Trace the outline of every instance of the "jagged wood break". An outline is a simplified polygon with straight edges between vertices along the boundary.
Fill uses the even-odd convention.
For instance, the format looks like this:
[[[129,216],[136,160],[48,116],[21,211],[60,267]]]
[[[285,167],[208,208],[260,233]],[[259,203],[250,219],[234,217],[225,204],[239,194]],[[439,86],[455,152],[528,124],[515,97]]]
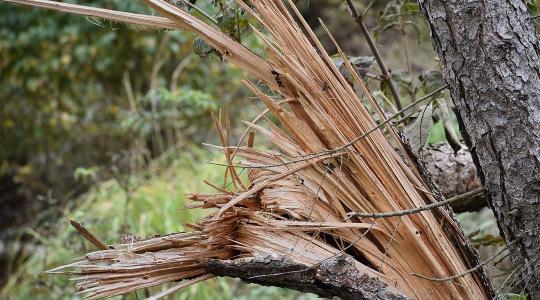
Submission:
[[[202,37],[228,61],[249,73],[261,86],[246,80],[246,84],[280,122],[281,128],[268,121],[263,125],[246,122],[249,131],[254,130],[276,146],[276,152],[253,149],[253,133],[249,134],[246,146],[231,146],[229,125],[216,122],[222,143],[220,147],[230,165],[225,169],[235,190],[218,189],[213,195],[192,194],[195,205],[217,211],[193,225],[191,233],[180,233],[133,243],[116,245],[111,249],[87,254],[84,260],[55,270],[73,275],[80,292],[93,299],[121,294],[143,288],[184,279],[191,279],[156,296],[161,296],[184,286],[212,277],[211,273],[236,276],[251,281],[313,291],[325,296],[337,295],[344,298],[447,299],[483,299],[492,297],[491,287],[480,270],[444,283],[427,280],[416,275],[438,278],[461,274],[478,263],[476,254],[464,236],[451,212],[443,208],[406,216],[376,219],[346,218],[349,212],[389,212],[423,206],[440,200],[440,193],[421,175],[422,169],[403,161],[415,161],[392,127],[386,126],[360,139],[362,135],[377,127],[370,110],[385,118],[380,109],[371,98],[362,80],[345,59],[360,88],[368,109],[336,68],[328,55],[292,3],[284,3],[280,0],[252,0],[249,5],[236,1],[264,27],[264,33],[254,30],[265,46],[267,58],[261,57],[212,26],[163,0],[146,0],[162,17],[143,16],[46,1],[8,0],[15,2],[150,26],[191,30]],[[247,168],[247,180],[242,180],[234,163]],[[276,93],[271,97],[260,90],[262,84]]]

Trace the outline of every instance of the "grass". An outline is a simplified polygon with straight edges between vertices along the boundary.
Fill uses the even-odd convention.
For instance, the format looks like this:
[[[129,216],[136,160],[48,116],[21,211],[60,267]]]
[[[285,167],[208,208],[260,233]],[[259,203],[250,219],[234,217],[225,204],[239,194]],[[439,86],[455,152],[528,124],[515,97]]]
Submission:
[[[186,199],[185,195],[189,192],[213,192],[210,188],[202,182],[204,178],[213,182],[222,182],[222,170],[203,161],[220,161],[220,154],[212,154],[206,151],[195,148],[183,151],[176,157],[165,160],[157,168],[137,174],[131,178],[134,188],[125,215],[126,203],[126,193],[114,179],[97,184],[89,191],[72,202],[80,204],[74,209],[64,211],[65,217],[56,222],[37,229],[27,228],[24,232],[40,243],[32,248],[24,261],[10,277],[7,284],[0,293],[0,299],[81,299],[75,295],[74,284],[67,277],[47,275],[43,271],[69,262],[95,248],[81,237],[69,224],[68,219],[77,220],[106,243],[115,243],[123,233],[135,233],[141,237],[182,231],[186,230],[183,224],[193,222],[202,215],[201,211],[183,209]],[[172,299],[318,299],[314,294],[304,294],[279,288],[245,284],[233,279],[219,278],[200,283],[172,296]],[[133,293],[125,299],[137,299]],[[139,291],[138,299],[145,298]],[[153,289],[152,294],[158,291]],[[113,299],[124,299],[117,297]]]

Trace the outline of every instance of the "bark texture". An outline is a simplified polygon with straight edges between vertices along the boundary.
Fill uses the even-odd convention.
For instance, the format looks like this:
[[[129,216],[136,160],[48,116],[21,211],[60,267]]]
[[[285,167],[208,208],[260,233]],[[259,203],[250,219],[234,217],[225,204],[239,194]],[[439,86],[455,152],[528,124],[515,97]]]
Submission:
[[[464,137],[474,159],[502,234],[508,243],[520,239],[511,245],[511,256],[520,270],[522,283],[532,299],[540,299],[540,183],[540,60],[538,40],[524,1],[510,0],[458,1],[427,0],[419,1],[431,27],[433,43],[442,63],[444,77],[450,88],[452,97],[458,109],[458,117]]]
[[[266,255],[262,255],[251,258],[245,258],[233,260],[210,260],[207,265],[207,272],[220,276],[236,277],[248,282],[287,288],[305,292],[315,293],[322,297],[330,298],[337,296],[344,300],[404,300],[409,299],[392,287],[388,285],[379,278],[358,272],[353,259],[345,255],[333,258],[311,268],[294,262],[287,257]]]
[[[423,163],[426,168],[431,175],[431,179],[438,185],[441,191],[447,199],[475,190],[482,187],[477,171],[470,153],[467,149],[462,149],[455,153],[451,146],[446,143],[438,143],[440,144],[429,145],[424,148],[420,156]],[[469,211],[477,211],[487,206],[486,200],[484,194],[480,194],[451,204],[453,211],[457,213]]]

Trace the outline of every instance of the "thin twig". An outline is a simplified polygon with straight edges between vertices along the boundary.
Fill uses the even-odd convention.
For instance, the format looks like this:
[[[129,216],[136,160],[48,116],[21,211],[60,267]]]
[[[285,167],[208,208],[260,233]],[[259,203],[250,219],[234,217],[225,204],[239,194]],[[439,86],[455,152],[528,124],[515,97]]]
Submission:
[[[424,211],[429,210],[463,200],[484,192],[484,188],[478,188],[476,189],[443,201],[433,203],[425,206],[419,207],[413,209],[397,211],[382,213],[373,213],[353,212],[348,214],[348,219],[353,217],[368,218],[384,218],[401,216],[415,214]]]
[[[379,129],[388,123],[393,119],[398,116],[402,113],[415,106],[426,99],[434,97],[448,87],[445,85],[410,104],[404,108],[387,118],[387,119],[371,129],[347,143],[339,147],[333,149],[317,152],[311,153],[303,156],[293,157],[289,157],[296,160],[281,163],[277,164],[270,164],[254,166],[224,164],[212,162],[206,162],[209,164],[228,167],[248,168],[252,169],[285,166],[297,163],[306,161],[326,155],[329,155],[329,159],[330,158],[334,157],[334,154],[339,153],[339,155],[345,154],[341,152],[361,140],[365,138],[375,131]]]
[[[373,4],[374,4],[375,0],[371,0],[368,4],[364,10],[360,19],[362,21],[364,20]]]
[[[379,66],[384,77],[388,84],[398,110],[402,110],[402,106],[401,99],[397,90],[393,82],[391,74],[389,72],[375,43],[363,21],[364,16],[360,16],[358,11],[352,0],[346,0],[346,4],[352,17],[359,26],[361,31],[365,38],[371,51],[373,54]]]
[[[400,27],[399,25],[399,30],[402,40],[404,50],[404,54],[406,63],[407,71],[407,72],[410,76],[412,71],[409,52],[409,47],[406,30],[404,20],[404,18],[401,12],[401,7],[400,9],[398,5],[398,11],[399,9],[398,16],[399,21]]]
[[[474,272],[478,270],[489,263],[495,259],[505,251],[509,249],[510,246],[514,244],[521,239],[519,238],[517,239],[516,239],[511,242],[505,247],[499,251],[497,253],[475,267],[468,270],[462,273],[447,277],[435,278],[422,275],[414,273],[412,273],[412,275],[417,277],[431,281],[438,282],[444,282],[449,281],[465,276]]]
[[[501,286],[497,291],[495,299],[503,299],[499,296],[501,296],[506,293],[514,286],[521,281],[521,279],[515,280],[517,279],[511,279],[516,276],[517,276],[517,274],[523,271],[528,268],[528,267],[537,263],[540,261],[540,257],[536,257],[538,258],[533,259],[527,263],[524,264],[518,267],[515,267],[512,271],[505,279],[501,285]]]
[[[199,7],[192,3],[188,1],[185,1],[185,3],[205,17],[209,20],[216,25],[218,25],[218,24],[217,20],[212,17]]]

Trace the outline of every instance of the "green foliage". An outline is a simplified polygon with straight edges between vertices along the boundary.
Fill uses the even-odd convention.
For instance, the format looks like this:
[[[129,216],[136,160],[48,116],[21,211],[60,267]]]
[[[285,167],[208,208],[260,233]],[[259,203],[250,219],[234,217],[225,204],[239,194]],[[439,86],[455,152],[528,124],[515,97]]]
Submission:
[[[526,0],[525,2],[532,16],[536,16],[538,13],[538,5],[536,0]]]
[[[75,170],[74,175],[75,180],[87,181],[88,180],[95,180],[96,178],[97,168],[93,167],[87,168],[80,167]]]
[[[158,123],[161,130],[172,130],[188,137],[197,136],[201,129],[208,130],[208,117],[212,101],[212,97],[207,93],[187,87],[175,91],[171,91],[162,87],[155,89],[149,91],[147,95],[140,100],[139,105],[144,109],[130,110],[123,111],[121,119],[121,127],[128,132],[133,132],[141,136],[149,138],[156,133],[154,124]]]
[[[439,122],[434,124],[429,133],[427,143],[430,144],[434,144],[438,143],[443,142],[446,140],[444,128],[442,122]]]
[[[193,36],[184,32],[137,28],[133,26],[38,9],[31,9],[9,3],[0,3],[0,117],[0,178],[6,176],[17,179],[18,183],[38,194],[46,194],[51,186],[56,197],[60,197],[75,186],[73,171],[79,167],[99,166],[108,163],[112,155],[131,146],[134,141],[133,131],[156,132],[154,125],[142,122],[150,120],[166,122],[161,127],[175,127],[183,139],[201,142],[212,123],[207,109],[216,99],[221,106],[243,98],[239,79],[242,73],[215,60],[208,61],[193,57],[179,68],[185,58],[190,56]],[[107,8],[149,14],[153,14],[143,3],[136,1],[107,0],[103,1],[91,0],[83,3]],[[158,112],[149,105],[149,98],[159,102]],[[193,124],[188,130],[184,130],[192,120]],[[149,138],[146,134],[135,138]],[[134,119],[123,120],[127,116]],[[171,125],[173,117],[176,123]]]
[[[375,30],[375,35],[378,36],[388,30],[391,29],[403,30],[404,27],[412,27],[420,36],[421,32],[417,24],[420,13],[420,9],[419,5],[416,1],[408,0],[392,0],[387,2],[385,7],[379,11],[379,15],[378,24]]]
[[[84,226],[106,243],[115,243],[124,233],[133,233],[142,237],[189,230],[184,224],[193,222],[202,216],[202,211],[185,209],[186,194],[194,191],[203,192],[212,192],[211,188],[203,183],[203,178],[213,182],[222,182],[222,170],[203,161],[222,161],[222,155],[212,154],[192,147],[181,152],[182,155],[167,157],[158,164],[133,176],[136,187],[132,192],[131,199],[126,207],[126,193],[122,186],[115,180],[106,181],[96,186],[77,200],[75,209],[66,209],[65,216],[58,221],[37,229],[27,228],[21,235],[31,236],[41,243],[32,245],[32,253],[10,278],[6,286],[0,293],[0,299],[80,299],[75,294],[73,283],[65,276],[43,274],[43,271],[62,265],[95,248],[69,226],[66,220],[73,219],[82,222]],[[198,284],[170,298],[173,299],[318,299],[314,295],[298,293],[277,288],[268,288],[255,285],[246,285],[231,279],[217,279]],[[152,295],[165,287],[151,289]],[[135,299],[134,293],[126,299]],[[144,294],[139,292],[139,298]]]
[[[393,82],[397,89],[401,97],[404,97],[407,102],[411,102],[411,94],[413,91],[413,81],[411,77],[404,71],[400,70],[397,70],[392,73],[392,78]],[[381,81],[380,90],[390,99],[392,99],[392,94],[389,86],[387,81]]]
[[[441,87],[445,85],[444,81],[443,80],[441,72],[438,70],[426,70],[419,76],[420,86],[421,90],[425,93],[429,93],[436,90]]]
[[[203,58],[207,58],[210,54],[214,53],[215,55],[215,49],[212,48],[204,39],[200,37],[196,37],[193,42],[193,45],[194,53]]]
[[[512,293],[508,293],[502,297],[502,299],[511,300],[524,300],[528,299],[526,295]]]
[[[444,125],[445,122],[454,132],[457,127],[456,118],[452,110],[452,105],[444,91],[427,99],[415,108],[410,109],[405,113],[404,122],[401,126],[405,135],[409,140],[413,151],[419,152],[426,143],[438,143],[446,140]],[[424,71],[416,80],[406,72],[401,70],[398,70],[392,73],[392,80],[403,102],[407,104],[427,95],[444,86],[441,71],[433,70]],[[387,81],[380,81],[380,89],[372,94],[379,104],[387,111],[391,113],[396,113],[397,111],[389,85]]]
[[[222,31],[238,41],[240,41],[242,36],[251,33],[250,20],[252,21],[252,18],[247,15],[244,10],[235,5],[233,1],[222,1],[214,0],[214,5],[219,7],[219,10],[216,16],[217,24]]]
[[[220,30],[237,41],[241,41],[252,33],[251,24],[254,24],[255,19],[246,14],[245,10],[241,8],[233,1],[211,0],[212,7],[205,5],[208,10],[214,11],[211,17],[205,12],[205,19],[211,19]],[[194,52],[201,57],[206,58],[213,54],[220,56],[222,55],[214,49],[201,38],[200,37],[196,37],[193,42]],[[182,0],[180,1],[175,1],[177,6],[184,7],[195,7],[194,4],[190,5],[186,5],[187,0]]]

